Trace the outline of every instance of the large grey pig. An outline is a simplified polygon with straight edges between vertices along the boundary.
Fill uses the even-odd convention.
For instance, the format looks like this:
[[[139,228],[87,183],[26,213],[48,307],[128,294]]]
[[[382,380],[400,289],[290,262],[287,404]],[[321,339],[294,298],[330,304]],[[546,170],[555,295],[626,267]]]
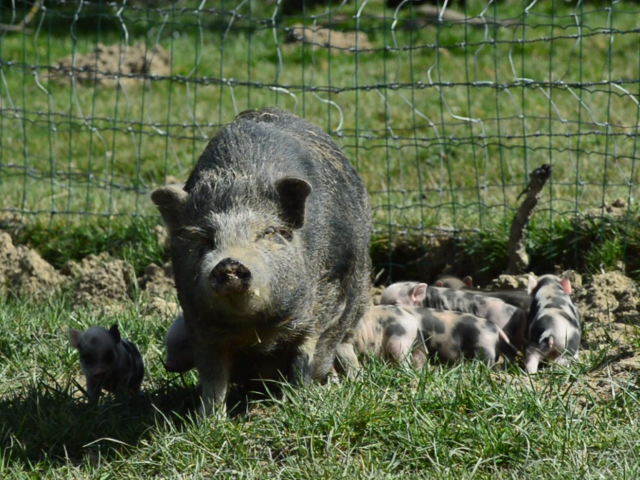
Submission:
[[[392,305],[419,306],[468,313],[486,319],[502,329],[516,349],[523,351],[526,345],[527,327],[527,317],[525,312],[521,309],[508,304],[499,299],[477,295],[465,291],[434,287],[430,287],[423,283],[413,282],[400,282],[389,286],[383,292],[381,298],[381,304]],[[515,361],[515,351],[505,352],[505,356],[511,361]]]
[[[561,365],[568,365],[571,359],[577,357],[580,344],[581,332],[580,316],[570,297],[571,291],[571,285],[569,279],[547,274],[536,279],[530,275],[528,281],[528,291],[532,297],[532,303],[529,314],[529,338],[530,342],[526,350],[525,361],[526,371],[532,373],[537,372],[539,363],[544,357]]]
[[[144,376],[144,365],[140,352],[132,342],[122,339],[116,323],[107,331],[104,327],[94,326],[83,332],[73,329],[69,330],[70,342],[73,347],[79,351],[81,368],[85,376],[88,396],[92,400],[98,400],[102,389],[115,393],[127,392],[138,393]]]
[[[200,377],[205,413],[225,400],[229,384],[265,376],[264,372],[277,371],[294,384],[314,379],[324,381],[333,364],[337,346],[362,315],[370,302],[368,296],[370,261],[368,249],[371,229],[371,213],[367,195],[359,175],[339,148],[325,132],[297,116],[272,108],[242,112],[209,142],[183,189],[161,188],[152,192],[152,199],[160,211],[170,233],[172,262],[180,304],[193,341],[195,363]]]
[[[434,357],[446,363],[454,363],[464,358],[480,357],[489,367],[494,365],[500,354],[509,355],[516,350],[502,330],[492,322],[470,314],[426,308],[379,305],[371,309],[363,316],[353,336],[355,351],[361,355],[365,353],[380,358],[388,358],[397,363],[409,360],[415,367],[420,368],[424,365],[427,357]]]

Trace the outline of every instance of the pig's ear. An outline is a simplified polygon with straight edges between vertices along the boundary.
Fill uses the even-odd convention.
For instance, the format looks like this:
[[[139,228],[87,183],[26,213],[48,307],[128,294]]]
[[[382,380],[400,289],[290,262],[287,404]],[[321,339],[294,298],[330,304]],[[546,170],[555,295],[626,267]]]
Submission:
[[[473,288],[473,283],[472,278],[471,276],[467,276],[463,278],[462,281],[466,287],[467,286],[469,288]]]
[[[109,333],[113,339],[116,344],[120,342],[121,340],[121,336],[117,324],[115,324],[110,328]]]
[[[70,329],[69,332],[70,342],[73,348],[78,349],[79,349],[81,333],[80,331],[74,329]]]
[[[153,191],[151,195],[152,200],[160,212],[166,225],[172,230],[181,226],[184,222],[186,210],[186,202],[188,195],[184,190],[170,187],[162,187]]]
[[[423,302],[426,297],[427,289],[427,283],[418,283],[413,289],[410,294],[410,297],[413,305],[418,306],[422,306]]]
[[[303,179],[291,177],[286,177],[278,180],[275,183],[276,190],[280,198],[281,206],[281,218],[294,229],[302,228],[304,222],[305,206],[306,200],[312,189],[311,185]]]
[[[571,287],[570,280],[567,278],[564,277],[560,279],[560,283],[564,291],[569,295],[571,294]]]
[[[438,280],[435,282],[435,286],[441,288],[443,288],[443,282],[440,280]]]
[[[528,279],[527,293],[530,295],[537,285],[537,281],[535,277],[533,275],[529,275],[528,278]]]

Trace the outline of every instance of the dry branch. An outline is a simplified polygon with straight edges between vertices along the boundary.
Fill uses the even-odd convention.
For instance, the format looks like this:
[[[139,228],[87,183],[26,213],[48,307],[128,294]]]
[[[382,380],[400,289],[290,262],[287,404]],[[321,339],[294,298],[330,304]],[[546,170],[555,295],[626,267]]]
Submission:
[[[30,34],[33,32],[25,27],[28,25],[39,10],[42,5],[42,0],[36,0],[28,13],[25,17],[20,23],[15,25],[7,24],[0,24],[0,30],[18,32],[24,31],[22,32]]]
[[[518,198],[524,194],[526,195],[524,200],[518,209],[512,223],[511,227],[508,247],[509,255],[509,260],[506,273],[511,275],[524,273],[529,261],[525,246],[525,234],[526,226],[539,199],[541,191],[549,178],[551,174],[551,167],[548,163],[543,165],[531,172],[529,182],[526,189],[522,192]]]

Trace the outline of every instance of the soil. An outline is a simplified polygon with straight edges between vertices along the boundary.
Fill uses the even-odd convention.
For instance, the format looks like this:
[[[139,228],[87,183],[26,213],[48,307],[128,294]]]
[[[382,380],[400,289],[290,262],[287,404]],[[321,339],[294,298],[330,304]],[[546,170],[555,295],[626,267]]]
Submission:
[[[84,304],[88,303],[93,305],[129,300],[131,299],[132,291],[132,271],[130,265],[123,261],[115,259],[105,263],[87,271],[79,276],[75,291],[73,298],[75,303]]]
[[[362,32],[342,32],[323,27],[305,27],[301,24],[296,24],[288,29],[287,41],[292,42],[300,42],[313,45],[313,48],[328,48],[338,52],[349,53],[356,50],[367,50],[373,48],[366,34]]]
[[[71,55],[61,58],[51,71],[51,77],[60,80],[72,77],[81,82],[92,82],[97,86],[116,87],[119,81],[126,88],[140,83],[149,76],[166,76],[171,74],[171,55],[159,45],[152,47],[141,43],[128,46],[118,44],[107,46],[100,42],[93,52],[83,55]]]
[[[620,272],[615,271],[593,276],[591,283],[584,288],[576,290],[575,299],[578,308],[584,322],[592,322],[606,324],[613,322],[632,323],[638,317],[640,305],[640,293],[635,282]]]
[[[11,237],[6,233],[0,231],[0,291],[4,294],[11,292],[19,296],[26,296],[39,297],[57,290],[65,283],[65,278],[59,273],[36,252],[23,246],[14,246]]]

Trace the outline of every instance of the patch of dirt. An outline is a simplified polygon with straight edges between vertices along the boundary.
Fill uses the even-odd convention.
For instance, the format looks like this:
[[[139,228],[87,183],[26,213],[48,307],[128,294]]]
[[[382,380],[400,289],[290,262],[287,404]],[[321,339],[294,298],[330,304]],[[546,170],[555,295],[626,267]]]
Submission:
[[[63,285],[65,280],[57,271],[36,252],[24,246],[14,246],[10,235],[4,232],[0,232],[0,290],[4,295],[10,291],[20,296],[32,296],[36,297],[53,293]]]
[[[342,32],[319,26],[311,27],[305,27],[301,24],[296,24],[287,30],[287,41],[292,42],[300,42],[313,45],[313,48],[327,48],[336,50],[345,53],[350,53],[356,50],[367,50],[373,48],[366,34],[362,32]]]
[[[528,280],[528,275],[508,275],[504,274],[495,279],[494,279],[488,287],[488,291],[489,290],[497,289],[495,290],[525,289],[527,288]]]
[[[83,82],[95,82],[97,86],[110,87],[117,87],[119,80],[125,88],[137,84],[144,80],[145,76],[156,75],[163,76],[170,75],[171,63],[171,55],[159,45],[148,47],[142,43],[126,46],[118,44],[107,46],[100,42],[94,51],[85,55],[71,55],[61,58],[51,71],[51,77],[57,79],[73,77],[77,80]]]
[[[169,262],[162,266],[151,264],[145,269],[145,273],[140,277],[138,281],[140,288],[150,296],[155,297],[164,297],[168,295],[176,296],[176,292],[171,263]]]
[[[627,202],[624,200],[619,198],[610,203],[606,203],[602,206],[589,210],[580,221],[583,222],[588,219],[596,219],[601,218],[614,221],[618,221],[622,219],[627,215],[628,207]]]
[[[150,299],[150,301],[146,302],[141,313],[145,316],[157,316],[169,319],[174,320],[179,310],[179,306],[177,302],[171,302],[159,297],[154,297]]]
[[[603,324],[614,322],[628,323],[638,317],[640,304],[640,293],[634,281],[619,272],[615,271],[593,276],[590,284],[584,288],[576,291],[574,299],[584,322],[593,322]]]
[[[105,303],[130,300],[132,287],[132,273],[131,268],[127,263],[122,260],[112,260],[104,264],[88,271],[80,276],[76,288],[74,296],[74,302],[79,303],[87,303],[95,305]]]
[[[91,254],[79,261],[69,260],[60,270],[62,274],[74,278],[78,278],[87,273],[113,260],[113,259],[107,252],[103,252],[97,255]]]

